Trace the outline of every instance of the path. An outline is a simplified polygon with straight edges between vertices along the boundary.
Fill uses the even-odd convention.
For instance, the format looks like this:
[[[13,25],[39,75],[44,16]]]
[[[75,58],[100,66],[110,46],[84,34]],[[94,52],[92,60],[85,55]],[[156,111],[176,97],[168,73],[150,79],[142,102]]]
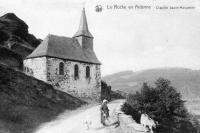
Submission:
[[[113,122],[114,124],[117,120],[116,116],[114,115],[114,111],[117,106],[123,102],[123,100],[117,100],[108,104],[108,106],[110,110],[110,117],[109,126],[102,126],[100,123],[100,113],[99,108],[100,110],[100,105],[95,106],[85,110],[86,111],[81,112],[76,115],[70,117],[63,115],[61,118],[63,119],[59,119],[49,123],[44,124],[41,128],[36,131],[35,133],[121,133],[121,131],[120,127],[116,127],[116,125],[112,125]],[[83,121],[87,119],[92,122],[91,123],[90,128],[87,130],[85,125]]]

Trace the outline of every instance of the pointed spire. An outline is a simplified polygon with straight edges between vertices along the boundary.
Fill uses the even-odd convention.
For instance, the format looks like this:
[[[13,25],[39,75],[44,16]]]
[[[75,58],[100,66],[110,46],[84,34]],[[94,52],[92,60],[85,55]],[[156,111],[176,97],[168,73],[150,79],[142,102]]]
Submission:
[[[85,12],[85,8],[83,8],[80,22],[78,30],[75,34],[74,37],[83,36],[84,36],[88,37],[93,38],[92,34],[89,32],[87,21]]]

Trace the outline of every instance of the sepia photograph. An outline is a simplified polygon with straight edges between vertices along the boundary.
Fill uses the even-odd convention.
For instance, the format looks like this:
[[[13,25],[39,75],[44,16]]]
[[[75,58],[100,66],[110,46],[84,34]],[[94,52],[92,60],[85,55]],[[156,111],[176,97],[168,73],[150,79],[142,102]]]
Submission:
[[[200,133],[200,0],[0,0],[0,133]]]

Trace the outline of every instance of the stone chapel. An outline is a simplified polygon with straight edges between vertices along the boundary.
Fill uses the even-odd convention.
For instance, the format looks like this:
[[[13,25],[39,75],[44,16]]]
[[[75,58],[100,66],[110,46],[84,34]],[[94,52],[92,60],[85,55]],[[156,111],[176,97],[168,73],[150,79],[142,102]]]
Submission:
[[[67,37],[52,35],[49,34],[33,52],[24,59],[24,69],[25,73],[43,81],[53,85],[55,89],[57,89],[65,92],[80,98],[93,99],[99,100],[100,96],[101,88],[101,70],[100,68],[101,64],[96,55],[93,48],[93,37],[88,28],[85,10],[83,7],[80,23],[78,30],[73,37]]]

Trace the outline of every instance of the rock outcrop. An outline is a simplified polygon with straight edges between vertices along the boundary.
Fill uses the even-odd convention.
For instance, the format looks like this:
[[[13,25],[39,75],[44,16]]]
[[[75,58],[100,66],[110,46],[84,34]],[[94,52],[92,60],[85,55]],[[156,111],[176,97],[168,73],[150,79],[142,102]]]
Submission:
[[[7,48],[13,52],[14,52],[20,56],[21,56],[20,61],[17,57],[17,61],[18,59],[20,64],[24,58],[28,55],[40,44],[41,40],[36,38],[34,35],[30,34],[28,30],[28,26],[24,21],[19,18],[13,13],[8,13],[0,17],[0,46],[6,47]],[[6,57],[3,58],[7,59]],[[9,64],[6,65],[10,66]],[[1,59],[0,63],[2,61]],[[12,62],[12,61],[13,60],[9,61]],[[23,66],[22,63],[21,66]],[[0,55],[1,57],[1,52]],[[21,69],[23,68],[18,68]],[[6,51],[8,51],[7,49]]]

